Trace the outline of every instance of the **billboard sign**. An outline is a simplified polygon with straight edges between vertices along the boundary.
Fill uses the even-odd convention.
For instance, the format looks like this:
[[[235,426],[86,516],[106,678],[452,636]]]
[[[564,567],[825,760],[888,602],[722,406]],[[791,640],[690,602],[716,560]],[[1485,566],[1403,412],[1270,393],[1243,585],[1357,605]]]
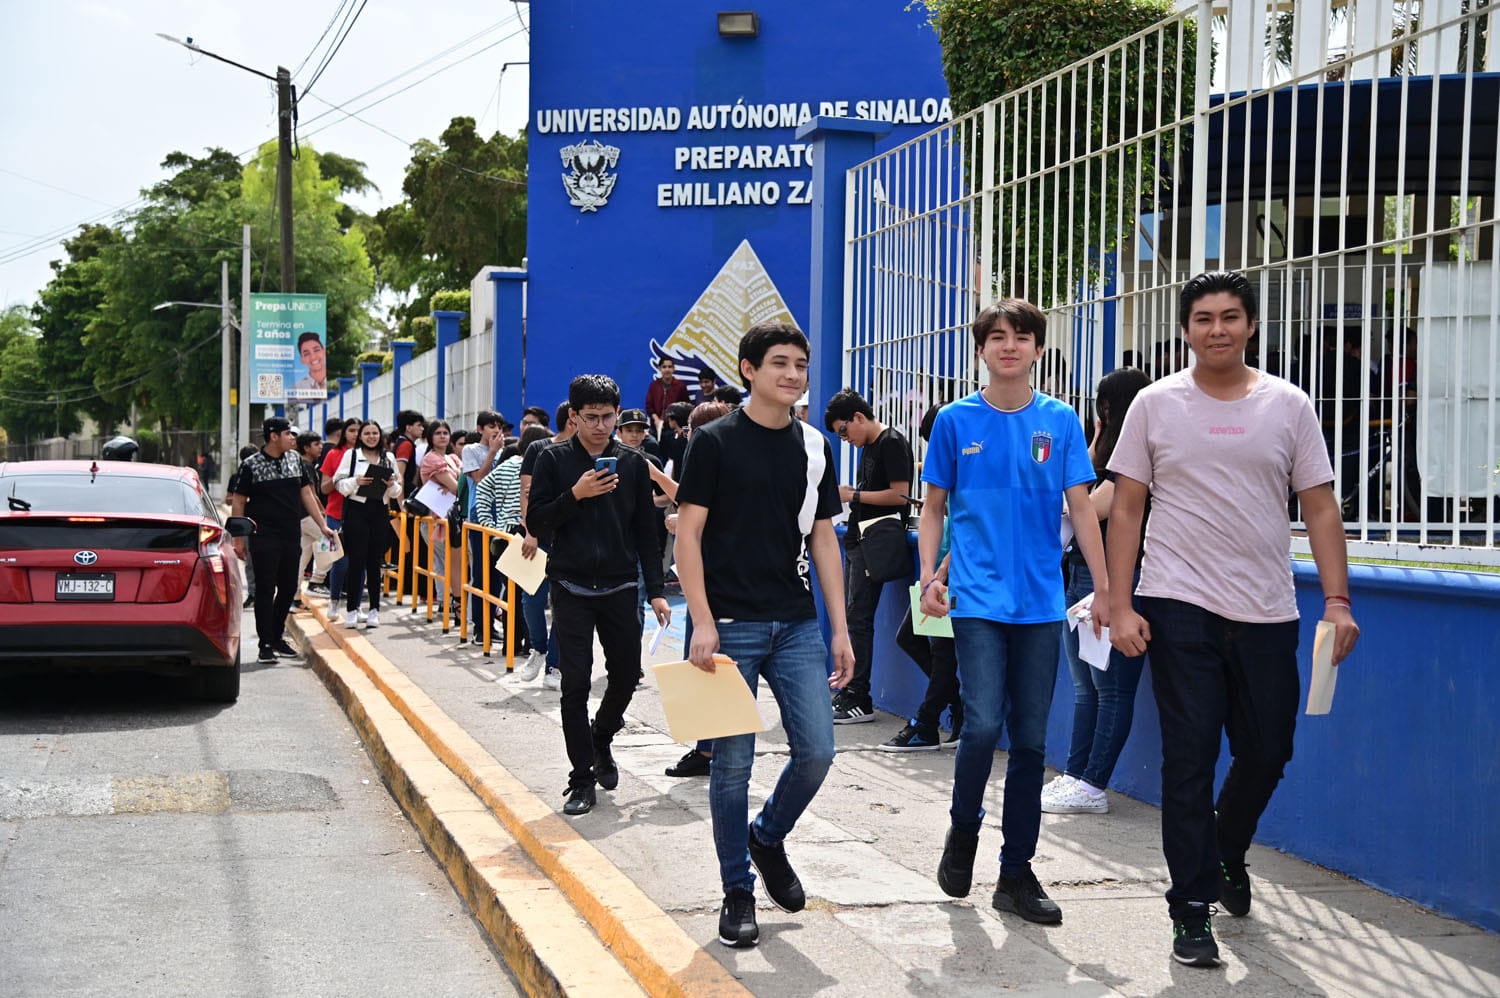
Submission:
[[[323,402],[328,396],[326,296],[321,294],[251,294],[247,331],[250,339],[250,373],[251,401],[261,403]]]

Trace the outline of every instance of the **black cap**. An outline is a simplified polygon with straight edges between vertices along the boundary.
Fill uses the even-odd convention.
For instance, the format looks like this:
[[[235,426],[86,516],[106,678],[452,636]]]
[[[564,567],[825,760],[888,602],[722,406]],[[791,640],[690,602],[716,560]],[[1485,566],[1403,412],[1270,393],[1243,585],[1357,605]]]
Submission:
[[[284,418],[274,416],[266,419],[263,423],[263,437],[268,441],[272,435],[286,431],[292,428],[290,421]]]
[[[627,409],[622,412],[618,421],[618,426],[637,425],[649,425],[649,421],[644,411],[640,409]]]

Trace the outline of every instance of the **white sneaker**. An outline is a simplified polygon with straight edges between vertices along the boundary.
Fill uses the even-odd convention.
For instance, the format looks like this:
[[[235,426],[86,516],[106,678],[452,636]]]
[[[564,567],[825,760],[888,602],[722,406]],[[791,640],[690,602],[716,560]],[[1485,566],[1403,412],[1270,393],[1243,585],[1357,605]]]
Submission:
[[[357,627],[358,623],[358,614],[354,611],[346,611],[344,618],[344,626],[352,629]]]
[[[1055,814],[1094,813],[1104,814],[1109,812],[1107,794],[1103,791],[1092,791],[1081,782],[1076,780],[1063,790],[1049,798],[1044,795],[1041,804],[1041,810],[1045,813]]]
[[[561,686],[561,675],[560,670],[552,670],[545,674],[542,685],[545,689],[552,690],[560,690]]]
[[[517,677],[523,682],[528,683],[535,680],[545,664],[545,655],[534,650],[529,653],[525,662],[517,672]]]
[[[359,623],[364,623],[368,612],[364,609],[360,609],[356,611],[356,618]]]
[[[378,611],[375,609],[370,609],[366,618],[366,628],[376,628],[379,624]]]
[[[1075,778],[1065,773],[1060,774],[1044,786],[1041,792],[1041,797],[1044,802],[1050,797],[1055,797],[1077,782]]]

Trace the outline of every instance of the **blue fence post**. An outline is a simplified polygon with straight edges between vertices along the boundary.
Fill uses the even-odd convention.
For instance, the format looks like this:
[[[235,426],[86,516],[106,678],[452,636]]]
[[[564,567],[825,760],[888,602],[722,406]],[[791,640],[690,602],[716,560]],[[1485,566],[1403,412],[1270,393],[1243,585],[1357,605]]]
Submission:
[[[431,313],[436,325],[436,348],[437,352],[436,375],[436,411],[434,419],[447,419],[446,394],[447,348],[460,340],[460,323],[466,313],[458,311],[434,311]]]
[[[392,425],[396,425],[401,409],[401,368],[410,361],[417,345],[415,341],[409,340],[396,340],[391,343],[393,358],[393,370]]]
[[[807,332],[812,348],[809,388],[810,416],[814,426],[821,424],[823,408],[842,386],[846,173],[852,167],[873,157],[876,141],[889,134],[893,126],[889,122],[817,116],[796,130],[796,142],[813,144],[811,265],[810,306]]]
[[[492,360],[493,406],[499,412],[510,412],[518,424],[520,410],[525,406],[525,321],[523,309],[523,295],[528,275],[526,270],[518,268],[503,268],[491,272],[488,276],[494,287],[494,335]]]
[[[362,420],[370,420],[369,390],[371,382],[381,374],[382,363],[378,362],[360,362],[362,396],[361,415]]]
[[[354,376],[341,376],[337,378],[339,386],[339,418],[343,419],[347,419],[346,410],[346,397],[349,391],[353,388],[355,381]]]

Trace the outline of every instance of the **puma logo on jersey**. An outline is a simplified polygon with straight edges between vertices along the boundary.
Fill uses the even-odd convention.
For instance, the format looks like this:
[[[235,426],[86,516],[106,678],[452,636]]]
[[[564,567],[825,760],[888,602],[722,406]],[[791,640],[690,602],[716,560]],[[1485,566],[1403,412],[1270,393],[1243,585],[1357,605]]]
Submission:
[[[980,454],[983,448],[983,443],[980,441],[975,441],[968,447],[962,449],[961,453],[966,456],[970,456]]]

